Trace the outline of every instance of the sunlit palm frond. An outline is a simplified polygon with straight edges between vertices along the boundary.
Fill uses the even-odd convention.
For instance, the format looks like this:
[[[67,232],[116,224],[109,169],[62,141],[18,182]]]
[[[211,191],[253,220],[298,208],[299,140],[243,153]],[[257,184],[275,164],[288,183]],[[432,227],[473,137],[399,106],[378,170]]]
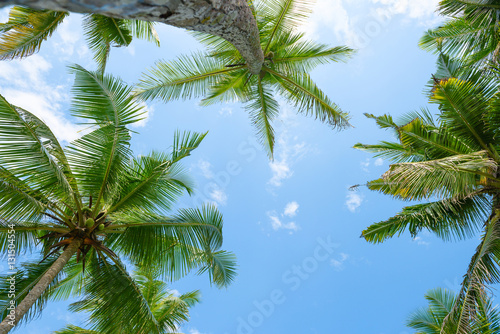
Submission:
[[[218,60],[205,54],[200,53],[187,57],[181,57],[172,62],[158,62],[155,67],[149,70],[149,73],[143,76],[138,86],[137,96],[143,100],[147,100],[159,98],[166,102],[180,98],[194,98],[204,96],[212,85],[225,76],[225,74],[247,67],[244,65],[232,67],[227,67]]]
[[[67,200],[73,197],[72,185],[76,186],[69,172],[66,158],[52,133],[47,131],[47,127],[41,126],[41,121],[31,114],[8,103],[4,97],[0,96],[0,162],[6,181],[15,186],[23,182],[27,187],[20,186],[26,193],[30,193],[28,188],[42,194],[47,198],[62,200]],[[9,173],[13,177],[8,177],[5,173]],[[20,180],[13,184],[14,179]],[[7,215],[2,218],[9,218]],[[34,169],[38,173],[33,173]]]
[[[85,297],[81,300],[70,305],[70,310],[75,311],[91,311],[89,317],[89,322],[92,330],[104,333],[116,333],[118,328],[123,332],[133,333],[137,332],[146,333],[161,333],[159,325],[155,318],[149,305],[138,285],[128,273],[125,267],[119,262],[112,263],[101,261],[94,261],[89,269],[90,279],[86,280],[85,291]]]
[[[0,60],[20,58],[26,57],[38,52],[42,44],[47,38],[51,36],[58,26],[68,14],[67,12],[61,12],[46,10],[37,10],[24,7],[16,6],[11,9],[8,22],[4,24],[0,24]]]
[[[276,86],[280,93],[285,97],[287,101],[295,107],[297,111],[306,115],[310,115],[334,128],[341,129],[350,126],[348,115],[344,112],[334,103],[317,87],[308,74],[304,73],[293,73],[286,75],[279,73],[269,68],[265,69],[275,77],[279,84]]]
[[[252,123],[256,129],[258,137],[261,143],[265,148],[270,158],[274,157],[273,156],[275,138],[274,131],[271,124],[273,120],[277,117],[279,110],[278,102],[273,98],[273,92],[269,90],[267,86],[263,84],[261,79],[259,77],[256,85],[252,85],[252,92],[251,90],[249,101],[246,105],[246,109],[250,116]]]
[[[368,241],[374,243],[379,243],[395,236],[399,236],[407,230],[414,239],[422,230],[427,230],[434,233],[439,237],[445,240],[469,238],[476,234],[481,228],[481,223],[489,214],[490,201],[485,196],[476,196],[462,199],[458,198],[448,199],[405,207],[399,214],[385,221],[371,225],[367,229],[362,232],[362,237]]]

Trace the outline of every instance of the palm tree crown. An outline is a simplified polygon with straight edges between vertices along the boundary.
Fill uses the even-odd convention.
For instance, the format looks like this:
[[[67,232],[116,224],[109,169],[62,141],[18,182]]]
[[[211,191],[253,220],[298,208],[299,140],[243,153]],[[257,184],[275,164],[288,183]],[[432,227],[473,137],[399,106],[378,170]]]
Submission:
[[[192,193],[192,186],[179,161],[188,156],[201,142],[206,134],[190,133],[176,133],[171,152],[153,152],[147,155],[134,157],[130,148],[131,131],[127,127],[141,119],[144,109],[131,94],[132,88],[112,76],[86,70],[76,65],[71,68],[76,75],[73,91],[72,111],[74,116],[83,117],[93,130],[63,148],[48,127],[30,112],[12,105],[0,96],[0,233],[0,251],[7,252],[9,245],[8,230],[13,228],[16,233],[15,251],[24,252],[38,244],[44,258],[40,265],[29,261],[17,272],[16,301],[23,300],[17,309],[22,309],[32,299],[41,308],[48,298],[65,298],[87,288],[80,283],[88,275],[98,275],[102,281],[98,288],[111,289],[114,283],[120,282],[122,303],[135,311],[130,313],[136,326],[148,332],[160,328],[144,297],[126,270],[122,260],[141,266],[156,266],[162,277],[175,280],[198,267],[199,273],[208,272],[212,282],[219,286],[227,286],[235,277],[235,260],[232,254],[221,250],[223,218],[214,206],[206,206],[200,209],[181,209],[175,214],[170,214],[175,201],[186,191]],[[7,289],[1,289],[0,310],[5,318],[9,301]],[[30,308],[33,314],[37,313],[35,308]],[[65,251],[58,256],[60,248]],[[3,277],[1,285],[7,282]],[[39,284],[47,285],[39,289]]]
[[[116,334],[137,333],[138,330],[134,323],[130,321],[130,310],[122,306],[128,302],[121,296],[121,288],[114,282],[110,284],[99,275],[97,271],[92,272],[97,275],[90,277],[85,283],[86,287],[86,294],[83,299],[70,305],[70,310],[78,312],[84,311],[90,314],[88,322],[92,329],[88,330],[74,325],[69,325],[53,334],[72,334],[76,333],[97,334]],[[160,275],[159,271],[152,268],[140,267],[132,276],[143,295],[155,319],[162,334],[173,333],[178,333],[178,328],[185,322],[189,320],[189,309],[200,301],[200,292],[196,290],[177,296],[170,291],[166,283],[157,279]],[[112,285],[112,288],[102,288],[101,284]],[[115,274],[119,277],[118,270]]]
[[[381,178],[368,183],[368,188],[407,201],[426,201],[405,208],[397,215],[385,221],[371,225],[361,234],[368,242],[378,243],[408,230],[413,237],[425,229],[446,240],[471,237],[482,230],[481,241],[471,261],[450,319],[456,319],[458,324],[455,333],[470,333],[470,320],[477,315],[477,303],[485,294],[487,284],[500,282],[500,271],[496,260],[500,255],[500,180],[498,172],[500,165],[500,143],[499,139],[500,119],[500,96],[498,92],[500,81],[497,73],[476,72],[472,70],[462,71],[463,66],[442,56],[439,63],[440,68],[433,82],[430,101],[438,105],[440,112],[437,120],[426,110],[409,114],[398,122],[388,115],[378,117],[367,115],[375,120],[380,128],[391,130],[397,138],[397,142],[382,142],[376,145],[356,144],[356,148],[370,151],[395,162]]]
[[[335,128],[343,128],[348,126],[348,116],[321,91],[312,80],[308,73],[318,65],[333,62],[347,60],[354,50],[344,46],[332,47],[305,39],[304,34],[296,31],[297,26],[307,18],[312,5],[312,1],[280,0],[278,1],[260,1],[254,11],[260,34],[261,46],[266,57],[260,75],[251,75],[244,60],[234,46],[220,37],[195,32],[195,37],[208,48],[207,52],[195,53],[189,56],[181,56],[177,60],[169,62],[161,61],[144,76],[139,84],[138,97],[145,100],[157,98],[167,101],[174,99],[204,97],[201,104],[206,105],[219,102],[240,101],[245,103],[248,113],[262,143],[272,158],[274,145],[274,132],[271,124],[279,112],[279,105],[274,96],[277,92],[294,106],[297,111],[307,115],[311,115]]]
[[[11,8],[8,22],[0,24],[0,60],[23,58],[38,52],[43,42],[53,34],[57,28],[70,13],[47,10],[39,10],[18,6]],[[84,33],[89,47],[94,54],[94,59],[97,63],[99,71],[104,72],[111,46],[128,46],[134,37],[148,40],[159,46],[159,39],[152,22],[126,19],[118,19],[95,14],[88,14],[84,16],[83,25]]]
[[[498,19],[500,14],[500,3],[496,0],[467,1],[455,0],[441,0],[439,4],[438,10],[442,15],[449,16],[449,19],[442,25],[437,28],[427,31],[421,39],[420,46],[424,49],[440,53],[444,53],[449,56],[459,58],[467,62],[468,65],[479,64],[483,64],[490,60],[498,64],[500,53],[500,32],[498,23]]]
[[[456,333],[457,325],[455,321],[448,321],[446,327],[442,328],[446,318],[453,308],[457,298],[455,293],[440,288],[431,290],[426,293],[425,297],[429,304],[428,308],[421,308],[410,315],[407,322],[408,326],[416,330],[415,334],[449,334]],[[493,303],[489,296],[484,296],[484,298],[479,299],[477,305],[477,317],[470,325],[470,334],[496,334],[500,333],[500,313],[497,307]]]

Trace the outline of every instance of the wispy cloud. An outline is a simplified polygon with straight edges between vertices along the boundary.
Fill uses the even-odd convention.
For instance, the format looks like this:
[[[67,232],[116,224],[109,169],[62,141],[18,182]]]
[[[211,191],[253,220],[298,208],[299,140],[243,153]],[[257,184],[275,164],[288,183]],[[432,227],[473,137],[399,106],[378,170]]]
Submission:
[[[292,166],[306,154],[309,150],[305,142],[299,140],[298,136],[292,136],[291,133],[298,124],[296,120],[296,115],[291,112],[288,106],[282,105],[281,107],[282,111],[279,119],[276,123],[275,129],[277,134],[275,144],[275,160],[268,163],[272,173],[272,177],[268,182],[268,184],[275,188],[280,187],[283,183],[283,181],[292,177],[293,175],[293,171]]]
[[[422,246],[426,246],[430,245],[430,242],[424,240],[422,237],[418,236],[414,238],[413,239],[413,243],[414,241],[417,245]]]
[[[201,159],[198,161],[198,165],[197,165],[200,170],[205,178],[209,179],[213,178],[214,175],[212,171],[212,167],[211,163],[203,159]]]
[[[363,197],[359,194],[352,191],[350,191],[347,195],[346,201],[345,204],[350,212],[355,213],[357,210],[361,205],[363,201]]]
[[[295,222],[287,222],[289,223],[282,222],[275,212],[268,212],[268,217],[269,217],[271,221],[271,225],[273,229],[273,230],[277,231],[283,229],[285,230],[296,231],[300,228],[299,227]]]
[[[330,260],[330,264],[333,266],[336,271],[340,271],[344,270],[344,265],[345,261],[349,258],[349,255],[345,253],[340,253],[340,257],[337,258],[339,259],[332,259]]]
[[[4,87],[1,94],[11,103],[27,110],[33,113],[41,119],[51,128],[58,139],[64,142],[72,141],[81,135],[77,132],[84,128],[75,124],[65,115],[62,109],[65,102],[69,100],[69,95],[63,86],[52,85],[47,81],[46,77],[52,66],[45,58],[40,55],[33,55],[21,61],[17,60],[6,62],[0,62],[0,86]]]
[[[375,166],[382,166],[384,162],[385,161],[381,158],[377,158],[374,163]]]
[[[285,216],[292,217],[296,216],[299,206],[300,205],[296,202],[294,201],[289,203],[285,206],[284,213]]]
[[[214,204],[219,205],[226,205],[227,203],[228,197],[224,189],[221,185],[216,182],[212,164],[208,160],[200,159],[197,164],[197,167],[205,178],[210,181],[204,188],[205,194]]]
[[[292,233],[300,229],[299,225],[293,221],[288,221],[287,222],[288,218],[292,218],[296,216],[298,211],[299,205],[296,201],[294,201],[287,203],[282,213],[280,214],[276,213],[276,211],[270,211],[266,213],[270,221],[272,229],[276,231],[281,230],[288,230]]]

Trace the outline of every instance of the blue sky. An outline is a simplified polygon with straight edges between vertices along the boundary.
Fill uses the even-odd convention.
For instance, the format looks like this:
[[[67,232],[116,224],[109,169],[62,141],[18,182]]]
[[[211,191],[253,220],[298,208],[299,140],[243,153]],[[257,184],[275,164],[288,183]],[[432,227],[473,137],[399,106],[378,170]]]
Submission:
[[[362,188],[355,192],[349,191],[349,187],[378,177],[388,168],[387,162],[351,148],[356,142],[369,143],[390,139],[389,134],[377,128],[363,113],[399,115],[428,105],[422,91],[434,68],[434,56],[419,50],[417,43],[424,30],[440,22],[433,12],[437,1],[381,0],[318,0],[314,14],[303,30],[318,41],[334,45],[347,44],[358,49],[356,56],[346,64],[325,65],[314,71],[312,77],[330,98],[351,114],[354,128],[338,132],[313,119],[298,115],[283,100],[281,115],[275,125],[278,139],[273,163],[257,143],[247,115],[238,103],[199,108],[196,100],[149,104],[148,118],[134,130],[140,132],[133,137],[133,149],[138,154],[169,148],[175,130],[211,131],[203,143],[185,162],[197,184],[197,196],[182,198],[179,207],[190,207],[207,201],[216,203],[224,215],[225,249],[235,252],[238,257],[239,275],[233,285],[223,291],[210,286],[206,276],[190,276],[172,284],[172,288],[182,292],[197,289],[202,290],[202,302],[192,310],[191,322],[182,329],[189,334],[313,333],[378,334],[397,334],[412,333],[403,325],[410,312],[425,304],[424,293],[435,286],[457,290],[478,239],[448,244],[425,232],[414,240],[407,234],[380,245],[371,245],[359,238],[361,231],[372,223],[384,220],[398,212],[405,204]],[[73,14],[43,47],[41,52],[25,60],[0,63],[0,93],[10,101],[39,115],[52,127],[59,138],[66,142],[76,138],[82,129],[68,113],[72,77],[65,66],[75,62],[89,69],[95,68],[81,34],[80,16]],[[131,83],[137,82],[142,72],[160,59],[172,59],[178,55],[200,49],[199,45],[184,31],[166,26],[157,27],[162,44],[160,49],[141,41],[134,41],[131,47],[112,50],[108,71]],[[68,301],[49,304],[41,318],[19,329],[18,333],[49,333],[69,323],[80,324],[85,315],[67,312]],[[7,10],[0,10],[0,21],[6,21]]]

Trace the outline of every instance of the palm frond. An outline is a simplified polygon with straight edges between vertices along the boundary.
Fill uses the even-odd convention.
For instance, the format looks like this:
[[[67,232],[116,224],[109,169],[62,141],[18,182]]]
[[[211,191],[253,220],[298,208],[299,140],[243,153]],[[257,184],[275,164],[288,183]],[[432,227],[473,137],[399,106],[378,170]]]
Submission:
[[[94,14],[89,14],[84,17],[83,24],[84,33],[90,50],[94,53],[94,59],[97,63],[100,72],[103,73],[108,59],[110,46],[115,46],[119,47],[124,46],[128,46],[132,40],[132,33],[130,29],[130,23],[124,19],[120,19]]]
[[[91,324],[91,329],[103,333],[115,333],[116,329],[120,328],[122,332],[133,333],[137,332],[146,333],[161,333],[160,327],[153,314],[151,309],[143,295],[138,285],[134,280],[127,272],[124,266],[116,262],[113,264],[101,261],[93,261],[89,269],[90,278],[86,281],[85,290],[85,297],[81,300],[70,305],[69,309],[72,311],[91,311],[88,322]]]
[[[231,67],[227,67],[218,60],[203,53],[197,53],[190,56],[183,56],[172,62],[158,62],[154,68],[150,69],[148,74],[143,75],[138,86],[137,96],[143,100],[149,100],[159,98],[166,102],[181,98],[194,98],[204,96],[212,85],[229,73],[233,72],[246,67],[245,65]]]
[[[434,233],[439,237],[445,240],[458,239],[462,239],[471,237],[480,230],[479,222],[483,221],[488,215],[491,204],[489,200],[483,196],[475,196],[462,199],[456,198],[448,199],[405,207],[399,214],[385,221],[371,225],[367,229],[362,232],[362,237],[368,241],[374,243],[379,243],[384,241],[397,235],[399,236],[407,230],[414,239],[422,230],[427,230]]]
[[[315,1],[307,0],[298,1],[296,0],[281,0],[277,1],[261,1],[256,11],[257,13],[257,19],[261,33],[261,38],[267,43],[263,49],[265,55],[269,49],[269,46],[275,35],[283,31],[292,30],[304,22],[309,16]]]
[[[440,198],[460,197],[464,198],[480,189],[487,181],[494,179],[492,172],[496,165],[495,162],[487,157],[484,150],[473,154],[453,156],[441,159],[409,163],[400,163],[391,165],[388,171],[383,175],[381,180],[374,181],[369,183],[369,188],[373,190],[378,190],[404,200],[420,200],[429,198],[433,196]]]
[[[279,111],[279,106],[277,101],[273,97],[272,91],[270,91],[267,85],[263,85],[261,80],[259,77],[258,80],[257,85],[253,85],[250,93],[250,97],[249,101],[245,107],[257,132],[257,134],[261,143],[265,148],[270,158],[273,158],[275,136],[271,123],[277,116]]]
[[[76,190],[75,182],[70,173],[66,159],[58,143],[53,135],[43,123],[33,115],[8,103],[4,97],[0,96],[0,163],[3,169],[7,170],[13,176],[4,180],[8,181],[16,179],[20,180],[30,188],[42,194],[47,198],[52,198],[64,201],[73,198],[73,186]],[[34,169],[38,173],[33,173]]]
[[[317,87],[307,73],[292,73],[288,75],[281,74],[269,68],[265,69],[274,76],[279,84],[276,86],[279,92],[296,108],[298,112],[313,116],[317,119],[335,128],[341,129],[349,126],[349,116],[344,112],[334,103]]]
[[[148,41],[153,43],[157,46],[160,46],[160,40],[158,35],[154,27],[156,22],[137,20],[124,20],[124,23],[128,28],[134,37]]]
[[[52,11],[48,10],[37,10],[24,7],[16,6],[11,9],[8,22],[4,24],[0,24],[0,60],[23,58],[38,52],[42,44],[47,38],[51,36],[58,26],[69,13],[65,12]]]

